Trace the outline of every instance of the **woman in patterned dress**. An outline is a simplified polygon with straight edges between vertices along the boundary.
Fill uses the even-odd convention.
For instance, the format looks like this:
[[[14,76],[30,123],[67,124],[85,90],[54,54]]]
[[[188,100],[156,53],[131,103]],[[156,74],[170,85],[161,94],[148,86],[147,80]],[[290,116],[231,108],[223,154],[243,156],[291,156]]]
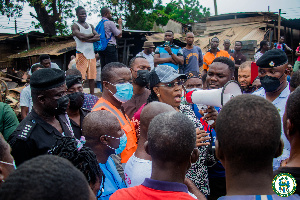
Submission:
[[[181,104],[181,99],[183,87],[183,80],[186,79],[186,75],[182,74],[178,74],[172,67],[163,65],[165,66],[159,66],[150,72],[150,87],[151,93],[148,99],[148,103],[153,101],[157,101],[165,103],[171,105],[176,110],[188,116],[193,122],[196,129],[197,134],[197,138],[196,145],[200,151],[200,155],[198,161],[192,165],[192,167],[187,171],[186,177],[193,181],[195,184],[204,195],[209,195],[209,190],[208,177],[207,166],[205,165],[205,161],[207,154],[207,145],[210,144],[204,141],[209,140],[208,133],[205,132],[201,123],[195,115],[193,111],[189,105],[185,105]],[[144,107],[141,107],[134,116],[132,120],[139,121],[139,115]]]

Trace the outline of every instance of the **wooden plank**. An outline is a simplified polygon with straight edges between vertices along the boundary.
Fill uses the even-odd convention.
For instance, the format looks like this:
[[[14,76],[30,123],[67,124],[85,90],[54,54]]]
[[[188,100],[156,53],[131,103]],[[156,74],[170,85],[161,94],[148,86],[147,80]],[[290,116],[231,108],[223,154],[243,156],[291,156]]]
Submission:
[[[232,26],[228,25],[227,26],[219,27],[214,29],[208,30],[207,30],[203,33],[206,35],[211,33],[222,32],[231,28],[240,27],[242,26],[240,25],[235,25],[233,24]],[[265,24],[263,23],[257,23],[259,24],[254,24],[242,25],[246,28],[251,28],[255,29],[256,28],[265,27]]]
[[[265,23],[255,22],[251,23],[248,23],[234,24],[223,25],[211,27],[207,27],[206,32],[205,30],[205,34],[207,32],[211,32],[220,30],[227,29],[235,27],[246,26],[253,26],[262,27],[266,26]]]

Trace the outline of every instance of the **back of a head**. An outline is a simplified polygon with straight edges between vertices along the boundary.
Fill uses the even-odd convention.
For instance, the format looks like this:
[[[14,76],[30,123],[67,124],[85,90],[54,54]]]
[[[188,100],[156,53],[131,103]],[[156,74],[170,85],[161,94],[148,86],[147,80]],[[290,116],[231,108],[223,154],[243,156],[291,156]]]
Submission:
[[[230,58],[224,57],[218,57],[214,59],[212,63],[219,62],[227,65],[229,69],[233,76],[235,69],[235,64]]]
[[[46,59],[50,59],[50,56],[47,54],[44,54],[40,55],[39,60],[41,64],[42,62],[42,61]]]
[[[82,130],[83,134],[86,137],[87,143],[94,141],[100,142],[98,140],[100,136],[104,134],[108,134],[109,135],[112,130],[120,128],[120,124],[116,116],[111,113],[111,112],[104,110],[100,110],[98,111],[94,111],[90,113],[84,118],[82,126]]]
[[[177,111],[173,111],[169,112],[162,113],[153,118],[153,119],[150,123],[148,131],[148,144],[149,152],[152,158],[153,162],[158,161],[164,162],[183,163],[189,160],[193,150],[195,147],[196,138],[196,134],[193,122],[185,115]]]
[[[116,62],[112,62],[107,64],[102,68],[101,75],[101,80],[104,81],[110,81],[112,77],[112,70],[118,68],[128,68],[127,66],[122,63]]]
[[[104,17],[106,14],[107,12],[108,14],[109,8],[105,7],[103,7],[100,12],[102,17]]]
[[[25,162],[6,179],[0,190],[0,199],[11,200],[51,200],[55,199],[64,200],[88,200],[91,194],[89,186],[83,174],[77,169],[66,159],[51,155],[41,155]]]
[[[218,146],[221,153],[219,159],[225,159],[227,163],[231,163],[230,167],[237,172],[242,170],[252,172],[256,172],[267,167],[272,168],[272,162],[277,152],[280,145],[281,127],[281,119],[277,109],[271,102],[261,97],[254,95],[250,95],[244,94],[231,99],[222,109],[218,116],[216,123],[216,130],[218,142]]]
[[[66,76],[75,75],[82,76],[81,72],[77,69],[68,69],[66,72]]]
[[[297,87],[290,95],[287,101],[286,106],[286,113],[287,119],[289,119],[294,128],[294,131],[298,131],[299,134],[300,132],[300,100],[299,102],[300,96],[300,87]],[[300,138],[300,135],[299,136]]]
[[[290,80],[290,87],[294,89],[296,89],[300,84],[300,70],[296,70],[298,71],[294,72]]]
[[[141,137],[145,137],[146,140],[147,138],[147,131],[150,123],[153,118],[161,113],[174,111],[175,109],[171,106],[168,104],[167,104],[160,102],[155,101],[148,104],[144,107],[141,113],[140,118]]]

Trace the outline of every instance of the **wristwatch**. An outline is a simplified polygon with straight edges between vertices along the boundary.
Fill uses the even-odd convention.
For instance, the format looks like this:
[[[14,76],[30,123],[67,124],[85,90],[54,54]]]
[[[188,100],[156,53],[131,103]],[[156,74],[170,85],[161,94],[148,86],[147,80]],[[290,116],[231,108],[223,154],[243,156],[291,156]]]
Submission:
[[[169,54],[169,55],[173,55],[175,53],[172,52],[170,53]]]

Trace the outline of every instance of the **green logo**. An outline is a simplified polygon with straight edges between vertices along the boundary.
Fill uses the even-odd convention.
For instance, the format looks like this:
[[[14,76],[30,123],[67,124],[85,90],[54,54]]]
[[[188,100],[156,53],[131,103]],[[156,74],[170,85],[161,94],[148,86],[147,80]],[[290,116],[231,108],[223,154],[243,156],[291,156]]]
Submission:
[[[273,190],[278,196],[283,197],[287,197],[293,194],[294,194],[295,190],[296,190],[296,186],[297,186],[295,178],[290,174],[288,173],[281,173],[277,175],[273,178],[272,185]]]

